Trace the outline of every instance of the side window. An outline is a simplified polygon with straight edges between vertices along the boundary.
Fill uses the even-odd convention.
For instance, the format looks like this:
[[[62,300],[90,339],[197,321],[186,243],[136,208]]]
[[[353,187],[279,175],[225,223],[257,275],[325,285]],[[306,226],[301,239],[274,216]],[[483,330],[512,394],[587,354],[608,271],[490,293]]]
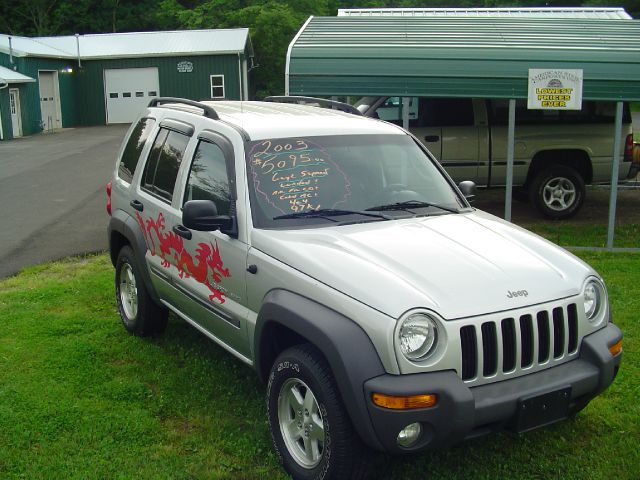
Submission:
[[[185,151],[189,141],[189,137],[180,133],[162,128],[155,140],[146,165],[141,184],[141,188],[169,203],[171,202],[178,172]]]
[[[402,112],[403,106],[401,97],[390,97],[385,100],[385,102],[376,109],[377,118],[402,126]],[[410,126],[414,126],[413,124],[418,115],[418,97],[411,97],[409,100],[409,116]]]
[[[118,168],[118,176],[123,180],[130,183],[137,165],[142,151],[152,129],[155,124],[155,120],[150,118],[143,118],[137,124],[131,134],[123,152]]]
[[[224,75],[210,75],[211,98],[225,98],[224,79]]]
[[[409,125],[412,127],[441,127],[464,126],[474,126],[474,115],[472,99],[458,98],[420,98],[419,105],[419,114],[417,119]]]
[[[224,154],[218,145],[205,141],[200,141],[196,150],[187,182],[185,194],[184,202],[191,200],[213,200],[217,207],[219,215],[228,215],[230,211],[231,201],[230,188],[228,174]]]

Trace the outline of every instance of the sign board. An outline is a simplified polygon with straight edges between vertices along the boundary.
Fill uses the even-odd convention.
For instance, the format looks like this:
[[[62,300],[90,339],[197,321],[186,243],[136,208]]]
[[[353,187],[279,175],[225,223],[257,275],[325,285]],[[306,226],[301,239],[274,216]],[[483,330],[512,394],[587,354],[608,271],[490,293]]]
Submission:
[[[583,70],[579,69],[570,70],[568,69],[529,69],[528,84],[528,100],[527,109],[534,109],[573,110],[582,110],[582,96]]]
[[[193,70],[193,63],[188,61],[182,61],[177,64],[177,71],[180,73],[191,73]]]

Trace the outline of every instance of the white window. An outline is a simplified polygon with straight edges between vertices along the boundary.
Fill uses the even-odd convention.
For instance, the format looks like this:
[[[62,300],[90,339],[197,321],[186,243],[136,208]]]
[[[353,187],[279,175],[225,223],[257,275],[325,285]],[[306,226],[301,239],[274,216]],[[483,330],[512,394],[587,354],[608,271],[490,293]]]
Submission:
[[[224,83],[224,75],[211,75],[210,78],[211,94],[211,98],[225,98]]]

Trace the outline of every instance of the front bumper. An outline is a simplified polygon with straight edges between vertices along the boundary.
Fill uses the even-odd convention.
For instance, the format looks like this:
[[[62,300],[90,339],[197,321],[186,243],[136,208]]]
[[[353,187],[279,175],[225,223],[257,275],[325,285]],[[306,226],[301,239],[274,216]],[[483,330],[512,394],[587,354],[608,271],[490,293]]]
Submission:
[[[370,417],[379,441],[385,451],[394,453],[423,450],[446,446],[508,427],[515,420],[518,400],[567,387],[571,387],[569,411],[577,411],[610,385],[617,374],[622,354],[612,356],[608,348],[622,339],[622,333],[614,324],[583,338],[579,358],[552,368],[509,380],[468,388],[454,371],[447,371],[407,375],[383,375],[369,380],[363,385]],[[371,398],[374,392],[393,395],[437,394],[439,403],[433,408],[400,411],[381,408],[372,403]],[[422,435],[411,448],[400,448],[396,441],[399,431],[414,421],[422,425]]]

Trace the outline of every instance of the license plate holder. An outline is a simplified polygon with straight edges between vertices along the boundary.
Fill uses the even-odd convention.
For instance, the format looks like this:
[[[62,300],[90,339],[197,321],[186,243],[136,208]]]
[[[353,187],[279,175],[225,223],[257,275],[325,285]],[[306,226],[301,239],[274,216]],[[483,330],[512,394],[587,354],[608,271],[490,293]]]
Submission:
[[[532,430],[554,423],[567,418],[569,413],[569,407],[571,396],[571,387],[569,386],[546,393],[520,398],[517,404],[517,411],[515,421],[515,432],[522,433]]]

